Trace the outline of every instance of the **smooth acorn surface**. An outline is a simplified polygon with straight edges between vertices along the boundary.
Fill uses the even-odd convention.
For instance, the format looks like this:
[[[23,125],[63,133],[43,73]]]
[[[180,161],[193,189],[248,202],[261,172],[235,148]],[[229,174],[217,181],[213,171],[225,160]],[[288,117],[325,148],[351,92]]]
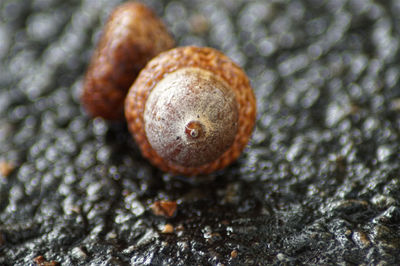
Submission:
[[[94,53],[92,59],[85,77],[82,96],[82,102],[87,112],[93,117],[100,116],[106,119],[115,120],[120,120],[124,118],[123,113],[124,101],[129,88],[132,84],[140,71],[146,64],[149,60],[161,52],[169,49],[174,46],[174,41],[161,20],[149,8],[142,4],[133,2],[127,2],[115,8],[108,20],[105,26],[102,36]]]
[[[219,51],[211,48],[190,46],[176,48],[160,54],[149,62],[139,75],[130,89],[125,102],[125,114],[129,128],[141,150],[144,157],[148,158],[150,162],[164,171],[186,175],[206,174],[225,167],[238,157],[247,144],[254,126],[256,113],[256,104],[254,95],[248,79],[244,71]]]

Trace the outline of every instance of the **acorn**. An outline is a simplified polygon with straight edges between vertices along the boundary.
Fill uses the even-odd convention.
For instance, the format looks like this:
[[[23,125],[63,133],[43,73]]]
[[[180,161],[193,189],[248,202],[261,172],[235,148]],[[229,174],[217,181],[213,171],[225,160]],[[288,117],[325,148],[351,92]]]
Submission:
[[[172,36],[168,32],[164,24],[149,8],[142,4],[133,2],[127,2],[115,8],[107,22],[97,47],[93,55],[85,77],[83,88],[82,99],[83,104],[88,113],[93,117],[100,116],[106,119],[115,120],[119,120],[124,118],[123,111],[124,101],[128,90],[141,70],[149,60],[161,52],[174,47],[174,41]]]
[[[256,113],[256,104],[254,95],[248,79],[244,71],[225,55],[212,48],[188,46],[176,48],[160,54],[151,60],[141,72],[129,90],[125,103],[125,114],[129,129],[141,150],[143,156],[150,160],[150,162],[164,171],[176,174],[181,174],[190,176],[209,173],[225,167],[238,158],[240,154],[247,144],[254,126]]]

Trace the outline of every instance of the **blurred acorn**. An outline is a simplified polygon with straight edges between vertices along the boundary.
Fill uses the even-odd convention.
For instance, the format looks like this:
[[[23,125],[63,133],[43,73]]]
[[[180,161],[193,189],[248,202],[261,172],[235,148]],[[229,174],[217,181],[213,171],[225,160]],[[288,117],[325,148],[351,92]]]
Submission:
[[[124,100],[128,90],[141,70],[149,60],[161,52],[174,47],[174,39],[168,32],[162,21],[149,8],[142,4],[133,2],[127,2],[115,8],[108,20],[103,31],[102,36],[94,53],[85,78],[82,99],[83,104],[88,113],[94,117],[100,116],[106,119],[117,120],[123,119]]]

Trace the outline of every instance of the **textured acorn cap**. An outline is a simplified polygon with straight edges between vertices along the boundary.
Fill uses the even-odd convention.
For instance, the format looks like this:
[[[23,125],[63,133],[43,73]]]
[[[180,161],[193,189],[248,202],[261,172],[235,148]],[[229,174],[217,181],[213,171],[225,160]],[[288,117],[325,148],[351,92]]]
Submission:
[[[238,157],[247,144],[255,123],[256,107],[254,94],[247,77],[241,68],[220,52],[212,48],[188,46],[176,48],[160,54],[149,62],[139,75],[135,82],[130,89],[125,102],[125,114],[129,128],[141,150],[143,156],[149,159],[151,163],[163,170],[177,174],[191,175],[206,174],[225,167]],[[222,120],[222,131],[216,131],[228,135],[232,135],[232,138],[220,135],[229,140],[221,140],[222,143],[214,156],[195,145],[193,152],[205,157],[200,159],[198,164],[191,156],[178,156],[182,149],[178,146],[188,142],[180,139],[178,143],[172,141],[168,136],[171,125],[169,120],[174,120],[173,116],[177,115],[176,121],[184,121],[177,126],[182,132],[176,132],[177,136],[185,136],[190,139],[190,135],[195,128],[194,138],[201,134],[204,125],[208,127],[207,121],[197,124],[196,115],[191,113],[197,108],[185,103],[183,97],[167,96],[175,93],[165,92],[161,90],[171,90],[176,87],[187,97],[191,97],[188,93],[194,89],[191,87],[201,88],[205,91],[213,90],[226,97],[225,103],[207,109],[213,111],[208,115],[206,110],[198,116],[206,115],[205,121],[214,120],[214,125]],[[159,111],[151,98],[158,98],[172,107],[167,109],[167,115]],[[172,148],[173,152],[164,152],[163,148],[153,147],[154,142],[152,138],[164,143],[165,147]],[[167,121],[163,126],[148,125],[154,122],[145,120],[150,118]],[[186,75],[193,75],[198,84],[192,87],[184,82],[189,79]],[[185,114],[185,110],[175,110],[176,106],[180,109],[184,109],[189,106],[190,119],[179,119]],[[204,80],[209,80],[211,84],[207,90]],[[157,133],[157,128],[162,131],[155,137],[147,135]],[[162,84],[176,82],[178,86]],[[219,144],[214,140],[211,146]],[[194,106],[197,100],[190,101]],[[213,105],[209,97],[208,102]],[[209,129],[203,130],[206,134]],[[152,132],[146,132],[150,128]],[[174,101],[178,103],[170,104]]]
[[[85,77],[83,93],[81,98],[84,106],[88,113],[92,116],[100,116],[107,119],[115,120],[124,119],[123,112],[124,100],[129,88],[132,84],[140,71],[146,64],[149,60],[161,52],[169,49],[174,46],[174,41],[161,20],[149,8],[142,4],[133,2],[127,2],[114,9],[107,22],[97,48],[93,54],[92,59]]]

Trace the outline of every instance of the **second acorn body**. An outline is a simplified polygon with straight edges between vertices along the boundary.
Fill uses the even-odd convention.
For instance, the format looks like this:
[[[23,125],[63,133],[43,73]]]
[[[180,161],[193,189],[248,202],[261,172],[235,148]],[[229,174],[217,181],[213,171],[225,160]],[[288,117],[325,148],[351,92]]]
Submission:
[[[248,79],[242,69],[221,53],[211,48],[189,47],[180,47],[162,53],[150,61],[142,71],[130,89],[125,102],[125,114],[129,128],[140,148],[143,155],[162,170],[174,173],[188,175],[206,174],[225,167],[236,159],[247,144],[254,126],[256,111],[255,98]]]
[[[121,120],[124,118],[123,111],[123,104],[128,90],[136,78],[141,69],[145,66],[147,62],[159,53],[174,47],[174,41],[172,37],[168,32],[165,26],[152,10],[140,3],[132,2],[126,2],[115,9],[110,16],[105,26],[102,36],[94,53],[84,81],[84,87],[82,97],[82,101],[88,113],[92,116],[100,116],[106,119],[117,120]]]

